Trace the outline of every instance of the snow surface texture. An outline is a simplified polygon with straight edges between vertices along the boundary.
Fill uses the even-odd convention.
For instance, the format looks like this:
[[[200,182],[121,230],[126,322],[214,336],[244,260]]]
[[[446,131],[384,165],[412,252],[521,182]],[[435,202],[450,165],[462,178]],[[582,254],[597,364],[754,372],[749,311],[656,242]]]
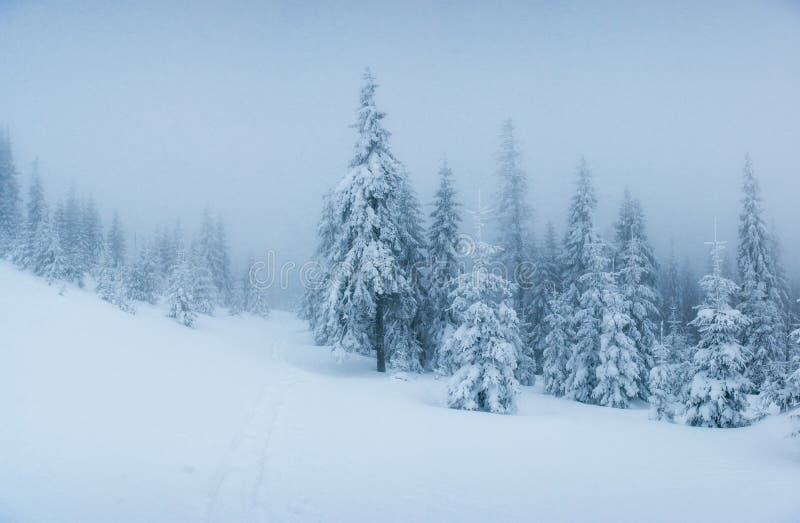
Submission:
[[[338,365],[327,349],[313,346],[305,326],[291,314],[276,311],[268,321],[254,317],[200,317],[194,330],[166,318],[161,308],[141,306],[134,317],[89,293],[70,287],[63,296],[41,281],[0,263],[0,477],[0,522],[78,522],[505,521],[666,521],[787,522],[800,520],[800,444],[787,436],[790,426],[784,415],[741,429],[703,429],[650,421],[644,406],[625,411],[579,404],[523,387],[517,415],[503,416],[445,408],[446,381],[427,375],[399,380],[374,372],[374,360],[355,355]]]

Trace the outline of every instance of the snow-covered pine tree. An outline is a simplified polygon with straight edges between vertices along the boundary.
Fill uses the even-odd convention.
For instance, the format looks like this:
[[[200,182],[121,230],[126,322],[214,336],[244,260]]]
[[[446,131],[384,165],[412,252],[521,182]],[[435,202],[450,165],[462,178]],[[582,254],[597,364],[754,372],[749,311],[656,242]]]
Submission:
[[[632,321],[627,324],[625,333],[633,341],[639,356],[636,360],[640,365],[637,382],[639,393],[642,399],[647,399],[647,384],[649,380],[649,370],[654,364],[652,350],[656,340],[656,332],[655,320],[658,316],[656,283],[657,285],[657,264],[653,249],[646,236],[644,213],[638,200],[632,197],[626,189],[615,228],[616,232],[616,269],[618,273],[619,289],[628,308],[627,315]]]
[[[739,308],[750,320],[744,331],[743,342],[753,358],[748,362],[746,375],[759,389],[766,380],[781,379],[781,373],[784,369],[786,342],[784,328],[782,289],[779,280],[772,240],[766,226],[759,184],[754,174],[751,160],[748,154],[743,171],[743,194],[739,225],[739,241],[737,255],[737,263],[741,282]]]
[[[693,375],[693,349],[687,334],[686,320],[681,319],[680,310],[675,298],[673,305],[670,309],[669,318],[667,322],[667,331],[661,344],[668,348],[670,357],[669,363],[672,371],[672,394],[676,401],[684,402],[688,396],[688,388]]]
[[[676,381],[676,368],[674,362],[673,349],[662,335],[660,340],[656,342],[653,348],[654,364],[649,373],[649,392],[650,418],[654,420],[672,420],[674,416],[675,392],[678,388]]]
[[[608,271],[608,258],[605,254],[606,246],[595,232],[590,231],[585,253],[584,267],[585,271],[573,286],[580,291],[577,305],[574,309],[573,318],[575,331],[569,358],[566,365],[567,375],[564,389],[566,396],[580,402],[591,403],[594,397],[593,392],[598,384],[597,370],[600,362],[599,358],[606,306],[604,302],[604,295],[613,281],[613,277]]]
[[[94,200],[90,197],[85,203],[81,210],[80,223],[80,236],[79,238],[81,250],[82,264],[89,272],[93,272],[97,268],[101,261],[101,257],[104,249],[104,240],[101,219]]]
[[[599,352],[596,373],[597,384],[592,392],[592,398],[600,405],[618,408],[628,408],[630,401],[641,395],[640,390],[641,374],[644,367],[642,356],[633,339],[628,335],[635,320],[630,315],[631,305],[617,287],[614,274],[607,271],[604,276],[604,289],[602,293],[603,310]],[[602,250],[597,256],[602,257]],[[610,262],[605,260],[606,265]]]
[[[201,227],[196,246],[196,255],[202,259],[197,261],[197,265],[207,267],[214,287],[214,298],[216,303],[220,305],[227,305],[231,287],[230,261],[228,252],[227,239],[223,222],[220,217],[215,218],[209,209],[204,209],[202,218]]]
[[[171,269],[175,264],[175,258],[179,243],[177,235],[183,236],[177,224],[177,232],[170,231],[168,227],[159,227],[155,234],[155,242],[154,249],[157,265],[158,276],[162,280],[161,287],[165,292],[168,286],[167,282]]]
[[[327,192],[323,197],[322,211],[317,230],[318,244],[311,264],[306,267],[302,274],[305,290],[301,301],[300,316],[308,322],[317,344],[328,344],[332,339],[332,333],[336,332],[337,321],[332,307],[326,306],[327,292],[329,288],[332,263],[331,259],[333,247],[335,243],[337,227],[337,213],[333,206],[333,192]]]
[[[692,274],[687,261],[680,267],[675,255],[673,242],[670,241],[670,253],[660,272],[659,282],[660,308],[660,317],[667,319],[667,323],[670,327],[667,332],[668,337],[673,332],[672,325],[678,327],[675,332],[679,331],[683,338],[683,342],[678,349],[675,357],[679,360],[688,355],[684,349],[692,344],[687,326],[689,319],[693,315],[687,315],[687,311],[693,311],[693,307],[699,300],[695,289],[697,278]]]
[[[158,273],[158,261],[156,251],[149,240],[140,251],[136,260],[132,265],[130,269],[130,273],[127,284],[128,290],[128,296],[133,300],[153,304],[157,303],[160,291],[161,284]]]
[[[41,225],[37,231],[36,244],[36,254],[33,266],[33,269],[36,274],[45,278],[49,284],[55,281],[62,281],[68,279],[67,263],[63,252],[61,248],[61,241],[58,235],[58,229],[53,222],[46,211],[42,219]]]
[[[526,316],[531,325],[529,340],[523,340],[533,349],[538,368],[544,366],[544,352],[547,346],[546,341],[551,325],[545,320],[551,312],[550,305],[554,292],[560,292],[561,274],[559,265],[560,253],[555,229],[552,223],[548,221],[543,243],[536,253],[533,278],[533,286],[530,293]]]
[[[385,372],[387,361],[397,356],[397,361],[420,362],[422,349],[417,342],[399,347],[392,346],[386,327],[392,332],[415,332],[413,322],[417,315],[420,281],[414,281],[414,267],[408,265],[411,259],[418,263],[419,244],[411,254],[409,246],[419,232],[408,230],[418,215],[409,211],[409,204],[416,201],[408,185],[404,168],[393,155],[388,143],[389,133],[382,124],[384,113],[376,108],[374,98],[376,83],[368,70],[365,74],[356,126],[358,138],[349,170],[332,195],[331,202],[333,240],[328,261],[331,273],[325,290],[321,314],[325,319],[326,337],[337,351],[376,352],[378,372]],[[402,356],[394,353],[408,350],[416,353]]]
[[[245,304],[246,282],[245,278],[235,278],[232,284],[231,295],[228,311],[231,316],[237,316],[245,312]]]
[[[126,279],[126,271],[125,267],[114,265],[108,251],[103,250],[100,261],[99,268],[97,272],[97,281],[96,292],[100,298],[116,306],[125,312],[134,313],[135,309],[128,296],[129,291]]]
[[[496,250],[481,242],[476,242],[475,257],[472,272],[460,275],[455,289],[452,293],[453,309],[457,327],[441,348],[456,369],[448,385],[448,407],[469,410],[480,410],[498,413],[510,413],[515,411],[519,385],[514,374],[518,359],[517,352],[522,343],[519,334],[519,323],[513,308],[513,297],[511,286],[507,280],[489,269],[489,260]]]
[[[204,246],[195,240],[185,263],[188,268],[191,279],[188,295],[190,296],[193,302],[191,305],[192,310],[202,314],[213,315],[215,308],[215,304],[218,303],[216,286],[214,285],[213,276],[208,264],[207,252]],[[186,284],[182,283],[182,288]]]
[[[194,277],[192,265],[185,253],[181,249],[176,257],[176,263],[171,272],[170,281],[170,285],[167,298],[168,308],[167,316],[174,319],[179,323],[188,327],[193,327],[197,317],[197,311],[195,308],[196,301],[192,293],[194,285]]]
[[[75,187],[73,184],[66,198],[58,204],[54,218],[65,262],[65,279],[83,286],[83,278],[86,271],[86,264],[82,254],[81,229],[81,211]]]
[[[770,382],[771,388],[766,391],[762,396],[762,404],[766,406],[772,403],[776,405],[782,410],[788,410],[800,406],[800,328],[791,332],[789,337],[790,343],[785,371],[783,379],[776,379]],[[795,435],[800,435],[800,409],[794,415],[797,422],[797,427],[798,431]]]
[[[425,305],[428,300],[427,296],[426,245],[425,233],[422,227],[422,212],[417,198],[404,171],[400,181],[400,234],[400,266],[407,268],[410,293],[393,295],[388,302],[391,313],[391,321],[385,322],[385,335],[388,363],[396,371],[404,371],[421,372],[427,363],[425,359],[426,347],[430,347],[428,318],[425,313]]]
[[[43,222],[48,213],[44,192],[40,176],[39,177],[37,164],[35,162],[33,172],[26,203],[26,213],[23,231],[23,235],[19,252],[18,263],[22,268],[29,269],[33,269],[37,252],[37,231],[43,226]]]
[[[544,382],[544,391],[557,396],[564,396],[567,377],[567,363],[571,354],[571,340],[574,339],[572,315],[573,311],[564,292],[553,291],[548,301],[548,313],[544,319],[546,334],[543,341],[542,374]]]
[[[5,257],[13,255],[21,232],[20,201],[18,175],[14,164],[11,143],[7,131],[0,129],[0,257]]]
[[[222,218],[218,216],[214,225],[214,245],[212,265],[212,274],[219,299],[221,304],[227,304],[230,298],[232,282],[230,257],[229,252],[226,229]]]
[[[797,293],[793,285],[797,285],[787,274],[782,258],[782,247],[777,233],[773,227],[770,232],[771,248],[776,271],[776,278],[779,291],[780,302],[779,307],[782,314],[783,324],[780,329],[785,345],[783,352],[785,358],[783,362],[776,365],[774,374],[783,376],[784,380],[792,371],[794,358],[800,358],[796,351],[800,350],[800,345],[794,335],[794,331],[800,323],[800,311],[797,306]],[[769,380],[764,384],[765,388],[770,385]],[[779,372],[782,366],[784,372]],[[770,380],[781,382],[780,378],[776,380]]]
[[[267,291],[266,287],[258,282],[255,277],[251,272],[254,265],[255,260],[251,260],[251,262],[248,266],[248,270],[242,279],[244,294],[244,310],[249,313],[265,318],[270,315],[270,309]]]
[[[712,273],[703,277],[700,284],[706,294],[703,304],[699,306],[696,318],[692,322],[699,330],[699,340],[694,358],[693,375],[685,408],[684,420],[687,424],[695,426],[720,427],[737,427],[750,423],[744,414],[748,404],[746,393],[752,385],[744,375],[747,357],[739,339],[750,320],[730,304],[738,289],[734,282],[722,276],[723,242],[717,240],[715,226],[715,238],[711,245]]]
[[[567,376],[563,388],[565,396],[588,403],[595,385],[602,315],[602,273],[606,273],[606,267],[600,267],[601,242],[594,229],[594,215],[597,202],[590,171],[585,160],[581,159],[577,171],[575,192],[571,200],[563,249],[561,254],[562,282],[561,286],[567,309],[572,312],[569,333],[573,336],[570,340],[570,353],[567,363]],[[593,271],[588,270],[594,264]]]
[[[568,298],[571,305],[577,307],[580,294],[578,287],[578,281],[587,271],[587,263],[591,258],[589,254],[589,246],[597,241],[594,225],[594,215],[597,202],[593,185],[591,173],[585,160],[581,159],[577,170],[576,187],[568,213],[568,220],[562,255],[562,289],[568,293]]]
[[[114,211],[111,225],[107,234],[106,243],[106,247],[109,254],[109,263],[115,267],[120,267],[125,265],[126,261],[126,243],[125,236],[118,212]]]
[[[440,357],[442,345],[455,328],[450,294],[454,289],[455,282],[461,272],[457,252],[458,232],[461,219],[453,181],[453,172],[444,161],[439,171],[440,183],[434,198],[431,220],[428,236],[429,257],[430,267],[428,301],[432,354],[430,360],[434,362],[435,370],[443,374],[451,374],[453,370],[446,360]]]
[[[497,173],[500,181],[496,214],[498,258],[504,268],[506,277],[512,284],[514,309],[519,319],[524,340],[528,341],[533,324],[525,316],[527,306],[530,300],[531,273],[533,268],[531,257],[533,243],[531,225],[532,213],[528,200],[528,181],[526,175],[520,166],[520,153],[514,133],[514,126],[512,120],[508,119],[503,124],[500,136]],[[519,352],[520,359],[517,368],[517,379],[525,385],[533,384],[535,369],[535,359],[532,347],[526,343]]]

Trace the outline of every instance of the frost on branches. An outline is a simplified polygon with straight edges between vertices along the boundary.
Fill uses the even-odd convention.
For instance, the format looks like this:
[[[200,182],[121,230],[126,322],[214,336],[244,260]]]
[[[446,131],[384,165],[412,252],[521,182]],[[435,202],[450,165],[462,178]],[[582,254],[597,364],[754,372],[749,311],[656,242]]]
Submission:
[[[553,292],[548,302],[549,313],[544,319],[546,334],[543,342],[544,346],[542,361],[542,375],[544,383],[544,391],[557,396],[563,396],[565,392],[565,385],[567,377],[567,362],[570,356],[570,342],[572,338],[571,323],[572,310],[564,293]]]
[[[326,275],[324,288],[318,291],[319,304],[304,313],[314,319],[317,338],[332,345],[337,351],[376,353],[378,371],[385,371],[387,362],[400,370],[421,371],[423,356],[419,311],[425,298],[422,284],[413,272],[423,261],[424,240],[419,223],[419,206],[408,181],[404,167],[393,155],[388,143],[389,133],[381,123],[385,115],[376,108],[374,98],[376,84],[368,70],[361,93],[357,124],[358,138],[349,171],[328,200],[323,219],[330,221],[325,226],[331,236],[322,240],[330,243],[320,250],[325,256]]]
[[[193,327],[197,316],[197,305],[193,296],[194,278],[192,264],[182,251],[178,256],[178,260],[172,271],[167,300],[168,310],[167,316],[188,327]]]
[[[534,263],[533,284],[526,310],[526,316],[531,324],[530,334],[524,341],[530,346],[535,356],[535,361],[544,368],[544,352],[548,345],[547,339],[551,328],[546,318],[552,313],[551,301],[555,292],[560,289],[561,279],[559,260],[561,255],[555,230],[552,222],[547,222],[543,245],[537,249]]]
[[[614,283],[613,275],[609,274],[608,282],[602,296],[604,307],[600,340],[599,363],[596,373],[597,383],[592,393],[593,398],[601,405],[627,409],[631,400],[637,398],[640,389],[638,384],[643,366],[641,356],[632,338],[628,336],[629,328],[634,322],[628,312],[630,307]]]
[[[134,313],[135,311],[134,307],[129,299],[128,288],[123,267],[114,266],[110,256],[106,253],[101,261],[100,268],[98,271],[96,292],[100,298],[116,306],[125,312]]]
[[[597,385],[597,370],[599,363],[600,342],[603,326],[604,306],[603,295],[612,278],[605,268],[606,261],[602,254],[603,246],[596,234],[586,248],[587,252],[585,262],[586,272],[579,277],[575,286],[579,295],[573,318],[575,329],[570,355],[566,365],[567,375],[565,386],[565,395],[574,400],[586,403],[592,403],[594,389]]]
[[[694,358],[693,373],[684,415],[685,422],[689,425],[711,427],[737,427],[747,425],[750,421],[744,416],[748,405],[746,393],[752,385],[744,375],[747,357],[738,339],[749,323],[747,317],[730,305],[732,296],[737,292],[737,284],[722,276],[721,266],[724,243],[716,240],[716,231],[711,253],[713,265],[713,273],[702,278],[701,286],[706,295],[704,302],[699,308],[696,318],[692,322],[699,332],[699,340]]]
[[[442,345],[455,328],[450,295],[455,285],[460,271],[456,250],[458,238],[458,227],[461,220],[459,209],[460,205],[456,200],[452,171],[445,161],[439,170],[440,184],[434,199],[428,242],[430,267],[428,301],[430,328],[430,339],[434,354],[431,358],[436,371],[446,375],[453,372],[440,357]]]
[[[619,288],[624,300],[627,313],[631,321],[625,326],[625,332],[633,342],[640,357],[637,362],[638,370],[637,386],[639,390],[639,396],[643,399],[647,398],[648,373],[654,362],[652,352],[656,337],[654,320],[658,315],[658,310],[655,304],[657,300],[656,281],[657,262],[651,246],[648,241],[645,231],[645,218],[640,202],[626,191],[616,225],[617,261]]]
[[[515,377],[518,353],[521,344],[518,320],[513,307],[511,287],[506,279],[488,270],[488,260],[493,250],[483,243],[478,243],[475,262],[472,272],[460,276],[452,294],[454,316],[458,327],[444,344],[443,351],[456,370],[448,385],[448,406],[457,409],[486,411],[496,413],[511,413],[515,411],[519,385]]]
[[[653,355],[655,364],[649,371],[649,395],[648,400],[650,407],[650,419],[672,421],[675,415],[675,407],[677,395],[680,391],[681,380],[680,368],[675,362],[675,348],[669,344],[669,337],[657,343],[653,346]]]
[[[532,213],[528,202],[528,183],[526,175],[520,166],[520,153],[514,134],[514,126],[512,120],[506,120],[502,127],[497,171],[500,183],[496,212],[497,242],[498,248],[496,258],[505,270],[506,278],[515,283],[511,288],[513,307],[520,321],[520,331],[527,342],[531,337],[532,323],[526,314],[529,304],[531,271],[532,237],[530,222]],[[532,344],[526,343],[520,347],[518,364],[516,374],[518,380],[525,385],[532,385],[535,379],[536,363]]]
[[[743,341],[751,356],[747,366],[747,377],[759,387],[766,383],[771,388],[785,377],[785,353],[786,343],[785,316],[782,309],[784,300],[779,268],[773,241],[766,225],[759,184],[754,174],[751,159],[747,156],[743,173],[743,194],[739,225],[739,242],[737,254],[737,262],[741,284],[739,292],[740,301],[739,308],[750,320],[743,333]]]

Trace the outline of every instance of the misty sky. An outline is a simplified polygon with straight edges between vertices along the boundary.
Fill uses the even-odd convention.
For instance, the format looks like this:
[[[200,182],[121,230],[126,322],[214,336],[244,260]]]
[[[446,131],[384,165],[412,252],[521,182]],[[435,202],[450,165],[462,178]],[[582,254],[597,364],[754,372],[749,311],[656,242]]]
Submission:
[[[584,154],[596,177],[601,232],[608,232],[625,186],[644,201],[654,245],[664,255],[673,235],[680,255],[701,256],[716,214],[724,239],[735,240],[741,170],[746,152],[751,153],[770,217],[783,240],[785,264],[800,271],[800,7],[800,2],[501,2],[403,2],[391,7],[377,2],[217,2],[138,2],[136,6],[107,1],[61,2],[0,0],[0,120],[11,132],[19,168],[26,176],[36,155],[51,199],[62,196],[71,182],[97,198],[106,214],[117,207],[130,228],[141,232],[181,216],[189,225],[207,204],[223,213],[238,254],[275,249],[281,256],[302,259],[312,251],[321,195],[343,175],[354,144],[353,123],[363,68],[370,65],[379,82],[378,104],[386,113],[395,153],[408,167],[427,214],[440,161],[446,156],[457,175],[461,197],[468,207],[475,204],[480,187],[486,195],[495,189],[494,161],[501,121],[511,116],[516,122],[539,232],[550,218],[562,232],[577,159]]]

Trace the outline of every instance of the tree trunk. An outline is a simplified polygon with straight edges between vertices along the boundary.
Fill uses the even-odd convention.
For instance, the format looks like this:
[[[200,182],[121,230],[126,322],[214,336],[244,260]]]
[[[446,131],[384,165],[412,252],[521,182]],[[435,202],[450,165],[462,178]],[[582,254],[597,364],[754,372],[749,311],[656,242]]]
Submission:
[[[384,328],[383,305],[384,297],[380,295],[377,297],[375,323],[375,347],[377,355],[377,372],[386,372],[384,341]]]

